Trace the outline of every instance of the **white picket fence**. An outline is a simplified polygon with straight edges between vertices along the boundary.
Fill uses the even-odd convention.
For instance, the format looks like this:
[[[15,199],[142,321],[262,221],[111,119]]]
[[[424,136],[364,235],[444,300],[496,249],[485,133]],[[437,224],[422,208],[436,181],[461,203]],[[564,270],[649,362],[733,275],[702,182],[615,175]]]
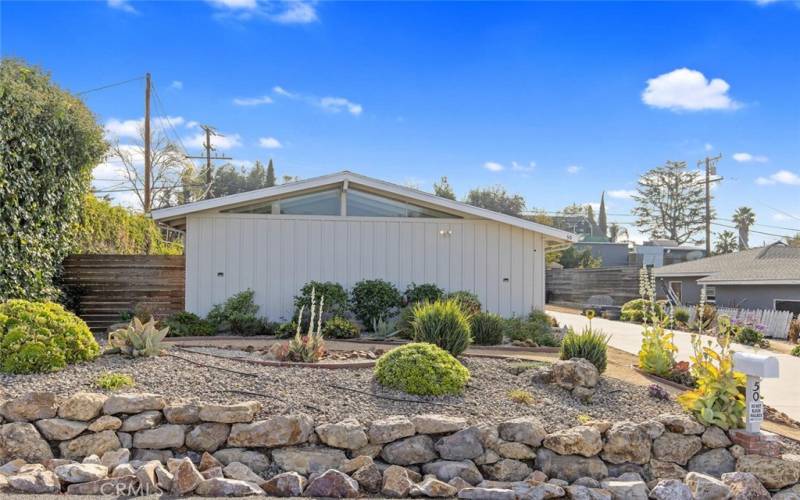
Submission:
[[[788,311],[769,310],[757,309],[739,309],[721,307],[717,308],[717,315],[724,315],[729,317],[733,320],[744,321],[765,326],[764,335],[767,337],[779,339],[787,339],[790,325],[793,317],[792,313]]]

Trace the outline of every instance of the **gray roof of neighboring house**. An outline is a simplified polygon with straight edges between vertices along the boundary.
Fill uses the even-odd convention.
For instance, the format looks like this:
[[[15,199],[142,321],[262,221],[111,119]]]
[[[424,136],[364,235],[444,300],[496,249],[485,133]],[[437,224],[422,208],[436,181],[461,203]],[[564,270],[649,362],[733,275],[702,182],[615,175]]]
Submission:
[[[800,284],[800,248],[788,246],[782,243],[776,243],[769,246],[695,260],[661,267],[654,270],[656,277],[702,276],[697,283],[714,284]]]

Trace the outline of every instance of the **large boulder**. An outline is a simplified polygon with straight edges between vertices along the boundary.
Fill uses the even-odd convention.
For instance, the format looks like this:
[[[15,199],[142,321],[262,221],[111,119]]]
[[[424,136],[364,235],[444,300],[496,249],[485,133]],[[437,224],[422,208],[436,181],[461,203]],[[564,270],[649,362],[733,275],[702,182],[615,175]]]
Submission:
[[[265,454],[240,448],[227,448],[213,452],[213,458],[222,464],[227,465],[233,462],[239,462],[247,465],[250,469],[259,474],[265,472],[270,465],[269,459]]]
[[[368,438],[361,425],[357,420],[350,418],[337,423],[328,423],[320,425],[316,428],[316,432],[319,437],[321,442],[331,447],[347,449],[353,450],[361,448],[368,444]]]
[[[296,447],[276,449],[272,453],[272,457],[275,464],[285,471],[293,471],[305,475],[312,473],[320,473],[330,469],[339,469],[347,459],[346,455],[342,450],[322,447],[308,446],[306,447]]]
[[[159,411],[151,410],[130,416],[124,420],[120,430],[124,432],[134,432],[147,429],[152,429],[158,426],[163,421],[163,414]]]
[[[497,453],[498,457],[520,460],[531,460],[535,458],[535,451],[530,447],[522,443],[514,442],[501,442],[495,446],[494,450],[489,450]],[[485,463],[498,461],[487,455],[485,450],[484,453],[478,457],[474,458]]]
[[[351,476],[354,479],[358,482],[362,489],[369,493],[377,493],[382,489],[383,475],[378,467],[374,463],[370,463],[364,465],[353,472]]]
[[[701,440],[704,446],[710,449],[730,447],[732,443],[724,430],[716,426],[709,426],[701,436]]]
[[[700,437],[693,435],[687,435],[670,432],[666,432],[653,441],[653,455],[656,459],[661,460],[674,462],[680,465],[686,465],[690,458],[702,449],[702,445]]]
[[[184,425],[193,424],[200,422],[200,405],[196,403],[188,402],[171,403],[164,407],[162,411],[168,423],[175,424],[180,424]]]
[[[60,483],[54,472],[37,469],[26,472],[13,475],[7,478],[10,487],[22,493],[37,494],[56,494],[60,492]]]
[[[383,471],[383,476],[381,490],[382,495],[392,498],[400,498],[408,496],[411,489],[415,483],[410,479],[408,470],[400,466],[392,465]]]
[[[267,495],[281,497],[301,497],[307,483],[306,478],[295,472],[286,472],[277,475],[260,485]]]
[[[43,419],[47,419],[55,417],[57,413],[58,407],[55,394],[48,392],[30,392],[16,398],[3,402],[0,406],[0,415],[10,422],[28,422]]]
[[[313,431],[313,420],[310,416],[301,414],[275,416],[269,419],[250,423],[233,423],[228,440],[228,447],[261,447],[270,448],[295,445],[307,442]]]
[[[464,418],[445,415],[431,414],[414,415],[411,420],[415,427],[417,433],[422,434],[440,434],[456,432],[467,427],[467,420]]]
[[[702,473],[690,472],[685,477],[685,483],[690,489],[693,495],[696,500],[726,500],[730,495],[730,488],[720,480]]]
[[[484,450],[481,440],[480,432],[477,427],[470,427],[447,436],[440,438],[436,443],[435,447],[441,458],[448,460],[456,460],[473,459],[483,454]]]
[[[529,416],[517,418],[501,423],[496,427],[500,438],[507,441],[520,442],[535,447],[540,446],[546,435],[545,429],[540,420],[535,417]]]
[[[70,495],[86,495],[105,496],[111,493],[116,494],[117,491],[123,492],[137,491],[139,480],[134,474],[129,474],[100,480],[83,483],[70,484],[67,488],[66,492]]]
[[[172,493],[179,495],[186,495],[194,491],[202,482],[206,480],[198,470],[189,458],[183,458],[173,470]]]
[[[203,481],[196,487],[195,492],[198,496],[215,497],[239,497],[259,495],[263,495],[264,491],[257,485],[246,481],[222,478],[213,478]]]
[[[517,496],[514,490],[502,488],[490,488],[475,487],[471,488],[465,488],[459,491],[458,498],[472,500],[516,500]]]
[[[693,495],[690,488],[680,480],[676,479],[666,479],[658,482],[654,488],[650,491],[650,498],[653,500],[693,500]]]
[[[230,430],[230,425],[223,423],[203,423],[195,426],[185,435],[185,443],[186,447],[192,450],[199,451],[214,452],[225,444],[228,438]]]
[[[532,473],[532,469],[525,463],[517,460],[509,459],[504,459],[493,464],[480,466],[483,473],[492,480],[509,482],[516,481],[522,481]]]
[[[458,477],[473,485],[480,483],[484,478],[474,463],[468,460],[462,461],[455,461],[440,460],[427,463],[422,466],[422,472],[425,474],[433,474],[440,480],[448,482],[454,478]]]
[[[252,422],[258,412],[261,411],[261,404],[256,401],[247,401],[245,402],[235,403],[226,405],[205,403],[200,409],[199,414],[199,419],[205,422],[227,423],[227,424]]]
[[[583,477],[588,477],[598,480],[605,479],[608,475],[608,468],[604,462],[598,457],[593,457],[589,458],[580,456],[568,455],[559,455],[549,449],[541,448],[537,452],[536,462],[537,468],[551,478],[555,478],[571,482]]]
[[[431,477],[424,479],[420,484],[413,485],[409,493],[412,497],[422,496],[430,498],[451,498],[456,495],[458,491],[457,488],[435,478]]]
[[[107,430],[117,430],[121,428],[122,424],[122,420],[117,417],[109,415],[102,415],[88,425],[88,430],[92,432],[101,432]]]
[[[564,489],[560,486],[556,484],[533,481],[526,481],[524,482],[517,482],[512,484],[512,490],[517,495],[517,499],[522,500],[535,500],[557,498],[564,497],[565,493]]]
[[[391,464],[402,465],[421,464],[435,460],[437,456],[433,441],[430,436],[421,434],[399,440],[391,443],[384,446],[381,454],[381,458]]]
[[[69,483],[81,483],[99,480],[107,477],[109,471],[107,467],[102,465],[70,463],[58,466],[54,471],[57,477],[62,481]]]
[[[149,429],[136,432],[133,437],[133,445],[136,448],[153,449],[164,449],[179,448],[183,446],[185,441],[185,430],[184,426],[175,424],[165,424],[153,429]]]
[[[726,448],[715,448],[696,455],[689,460],[687,470],[694,472],[698,472],[719,478],[725,473],[736,471],[736,461],[731,454]]]
[[[663,424],[668,431],[675,433],[689,435],[699,435],[705,433],[706,427],[691,416],[687,414],[670,414],[660,416],[656,419]]]
[[[115,450],[122,447],[119,439],[114,431],[109,430],[96,433],[82,435],[72,440],[59,443],[59,449],[62,457],[69,459],[78,460],[90,455],[94,455],[101,456],[108,451]]]
[[[746,472],[733,472],[724,474],[721,481],[730,488],[731,498],[737,500],[770,500],[771,496],[756,476]]]
[[[233,462],[224,467],[223,471],[224,477],[237,480],[246,481],[258,484],[264,481],[262,478],[253,472],[250,468],[243,464],[238,462]]]
[[[0,464],[15,459],[21,459],[27,462],[40,462],[44,460],[53,458],[52,452],[46,440],[44,440],[33,424],[25,422],[12,422],[0,426]]]
[[[356,481],[345,474],[333,469],[329,469],[311,481],[305,491],[305,497],[356,498],[359,494],[359,487]]]
[[[111,396],[104,402],[103,409],[103,413],[110,415],[114,415],[119,413],[130,414],[135,414],[150,410],[162,410],[165,405],[165,400],[163,396],[145,393],[133,393],[131,394],[116,394]]]
[[[572,428],[555,432],[550,434],[543,439],[543,446],[562,455],[581,455],[585,457],[591,457],[598,454],[603,448],[602,435],[596,428],[587,426],[578,426]]]
[[[649,495],[649,491],[644,481],[638,480],[609,479],[601,482],[602,488],[610,492],[613,498],[617,499],[632,500],[647,500]]]
[[[58,416],[64,419],[82,421],[88,421],[97,417],[101,414],[105,401],[109,398],[105,394],[81,392],[73,395],[60,404],[58,411]]]
[[[605,434],[606,442],[603,448],[602,454],[602,458],[608,462],[615,464],[629,463],[644,464],[650,460],[652,443],[651,439],[644,427],[628,421],[621,421],[614,424],[609,428]]]
[[[736,472],[752,473],[767,489],[779,489],[791,485],[800,481],[800,456],[787,454],[780,458],[757,455],[746,455],[738,459],[736,465]]]
[[[382,444],[391,442],[406,437],[415,435],[415,426],[406,416],[391,416],[384,419],[376,420],[371,423],[368,432],[368,436],[370,443],[377,444]]]
[[[657,479],[674,479],[683,480],[688,472],[684,468],[672,462],[670,462],[653,459],[645,467],[646,475],[654,480]]]

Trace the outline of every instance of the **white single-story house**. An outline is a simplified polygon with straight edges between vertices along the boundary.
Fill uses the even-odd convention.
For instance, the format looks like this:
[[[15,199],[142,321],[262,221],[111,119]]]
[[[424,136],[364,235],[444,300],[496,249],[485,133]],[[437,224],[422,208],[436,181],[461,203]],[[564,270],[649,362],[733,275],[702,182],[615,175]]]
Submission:
[[[345,171],[319,177],[153,211],[151,216],[158,222],[185,229],[186,283],[185,308],[202,316],[214,305],[243,290],[252,289],[262,314],[272,320],[289,319],[293,313],[293,298],[304,284],[312,280],[339,282],[348,290],[359,280],[380,278],[394,283],[401,292],[411,283],[434,283],[447,291],[467,290],[477,294],[486,310],[506,316],[527,314],[532,309],[545,307],[545,249],[578,240],[574,234],[509,215],[502,214],[399,185]]]

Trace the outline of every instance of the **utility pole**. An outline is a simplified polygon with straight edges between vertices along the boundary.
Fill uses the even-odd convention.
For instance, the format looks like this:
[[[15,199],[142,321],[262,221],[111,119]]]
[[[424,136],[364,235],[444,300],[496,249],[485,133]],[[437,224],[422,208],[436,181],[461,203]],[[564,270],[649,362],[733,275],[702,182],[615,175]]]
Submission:
[[[722,158],[721,154],[715,157],[707,157],[702,160],[698,161],[698,166],[703,165],[705,166],[705,242],[706,257],[711,255],[711,203],[710,186],[711,182],[717,182],[723,179],[721,177],[711,180],[711,176],[716,176],[717,172],[716,168],[717,162]]]
[[[151,74],[146,72],[145,99],[144,134],[144,199],[143,208],[145,214],[149,214],[151,209],[151,180],[152,176],[151,167],[151,143],[150,120],[150,105],[151,83]]]
[[[204,146],[205,152],[205,156],[184,156],[188,159],[206,159],[206,195],[210,192],[210,188],[212,183],[212,160],[229,160],[233,158],[222,155],[216,155],[212,156],[211,152],[216,149],[211,145],[211,136],[222,136],[213,127],[206,125],[199,126],[205,131],[205,141]]]

